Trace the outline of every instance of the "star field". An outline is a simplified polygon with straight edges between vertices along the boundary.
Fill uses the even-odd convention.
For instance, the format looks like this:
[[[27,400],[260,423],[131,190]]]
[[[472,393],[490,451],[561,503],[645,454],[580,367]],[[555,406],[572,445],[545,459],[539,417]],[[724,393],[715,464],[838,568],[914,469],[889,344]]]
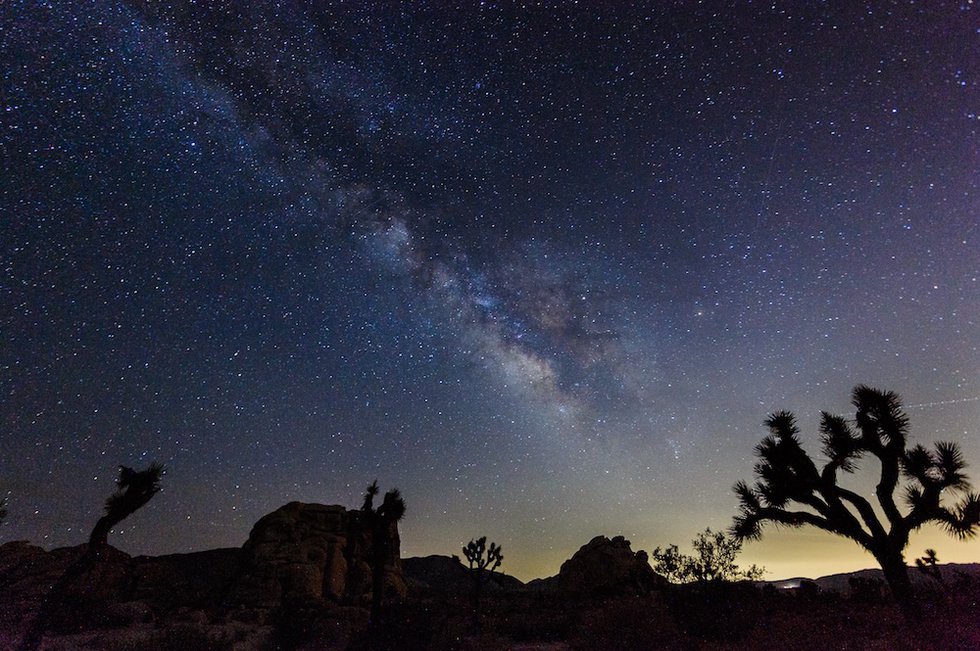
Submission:
[[[796,411],[813,452],[819,410],[847,413],[850,389],[859,382],[897,391],[906,399],[915,440],[953,439],[980,465],[980,175],[980,22],[973,2],[724,5],[717,3],[336,3],[9,2],[0,7],[0,487],[10,510],[0,540],[25,538],[49,547],[83,542],[120,465],[167,464],[163,494],[117,529],[109,541],[130,553],[163,553],[242,544],[256,519],[290,500],[356,505],[368,482],[401,488],[409,508],[402,528],[403,554],[455,553],[470,538],[486,535],[509,550],[505,570],[523,578],[547,575],[595,534],[626,534],[639,549],[686,542],[706,526],[725,528],[736,510],[733,483],[750,475],[763,418],[777,408]],[[873,560],[819,532],[778,532],[746,547],[745,559],[769,566],[771,578],[869,567]],[[978,560],[976,543],[955,543],[928,529],[909,548],[935,547],[943,561]]]

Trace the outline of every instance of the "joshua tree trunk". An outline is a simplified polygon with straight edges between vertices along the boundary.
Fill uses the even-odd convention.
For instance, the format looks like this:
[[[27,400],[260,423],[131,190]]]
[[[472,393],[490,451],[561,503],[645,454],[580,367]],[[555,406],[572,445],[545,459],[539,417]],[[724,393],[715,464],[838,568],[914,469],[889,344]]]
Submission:
[[[378,625],[382,607],[385,578],[385,569],[388,553],[388,547],[385,533],[379,528],[374,533],[372,544],[372,597],[371,620],[374,625]]]
[[[909,623],[917,621],[919,612],[915,598],[914,591],[902,551],[884,550],[874,554],[883,570],[885,580],[903,615]]]
[[[373,507],[374,497],[379,493],[376,480],[368,487],[361,513],[365,529],[370,535],[370,560],[372,580],[371,625],[377,632],[383,603],[386,567],[390,555],[395,554],[397,563],[397,524],[405,514],[405,504],[397,489],[390,490],[385,495],[382,505],[376,509]]]
[[[88,556],[100,556],[108,545],[107,538],[113,527],[149,502],[160,489],[160,479],[165,470],[162,465],[153,463],[146,470],[138,471],[120,465],[120,475],[117,481],[118,490],[106,500],[105,514],[98,520],[90,535]]]
[[[42,602],[35,620],[22,639],[19,647],[20,651],[33,651],[40,648],[44,633],[52,616],[64,603],[64,593],[102,560],[108,545],[108,536],[113,527],[147,503],[160,489],[159,482],[164,470],[164,466],[154,463],[143,471],[135,471],[129,468],[120,466],[120,476],[117,481],[118,491],[106,500],[106,512],[97,522],[91,533],[87,552],[73,563],[50,589]]]
[[[481,629],[480,614],[483,577],[474,577],[473,610],[473,627],[479,632]]]
[[[103,515],[97,522],[91,533],[89,543],[88,554],[96,554],[108,546],[107,537],[114,526],[118,524],[118,520],[114,519],[107,515]]]

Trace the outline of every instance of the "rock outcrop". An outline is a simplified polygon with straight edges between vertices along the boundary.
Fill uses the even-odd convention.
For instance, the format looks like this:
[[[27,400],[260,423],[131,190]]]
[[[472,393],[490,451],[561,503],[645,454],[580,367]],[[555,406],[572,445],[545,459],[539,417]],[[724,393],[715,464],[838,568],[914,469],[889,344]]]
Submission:
[[[132,557],[111,547],[96,561],[86,555],[87,545],[48,551],[24,542],[11,542],[0,546],[0,648],[16,648],[29,630],[48,641],[56,639],[58,648],[100,648],[119,644],[170,649],[176,639],[193,640],[204,648],[218,648],[230,640],[247,640],[246,648],[260,647],[285,631],[301,631],[303,638],[316,637],[316,648],[330,648],[348,638],[353,630],[366,625],[367,612],[359,607],[370,602],[372,538],[358,523],[359,512],[336,506],[292,502],[258,520],[244,547],[156,557]],[[402,572],[397,526],[391,527],[385,587],[387,597],[404,597],[407,589]]]
[[[244,568],[242,578],[233,591],[232,598],[253,605],[272,605],[283,601],[325,600],[357,603],[368,597],[371,590],[371,570],[368,560],[372,544],[371,535],[359,527],[359,511],[349,511],[343,507],[292,502],[261,518],[254,526],[243,548]],[[404,597],[407,590],[402,571],[397,527],[391,527],[385,582],[386,597]]]
[[[666,579],[655,573],[650,565],[646,551],[633,552],[629,541],[620,535],[611,539],[604,536],[597,536],[581,548],[569,559],[562,564],[558,575],[547,579],[531,582],[528,587],[539,589],[556,589],[572,595],[583,596],[601,596],[619,594],[644,594],[667,584]]]

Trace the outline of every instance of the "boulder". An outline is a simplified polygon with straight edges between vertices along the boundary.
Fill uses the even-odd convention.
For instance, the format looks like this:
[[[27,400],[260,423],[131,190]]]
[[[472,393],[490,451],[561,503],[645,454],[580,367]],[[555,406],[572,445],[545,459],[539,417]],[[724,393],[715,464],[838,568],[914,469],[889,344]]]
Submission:
[[[83,553],[84,548],[61,548],[50,551],[23,541],[15,541],[0,545],[0,586],[4,586],[0,593],[0,630],[21,632],[33,620],[50,590]]]
[[[221,641],[244,639],[254,632],[257,640],[270,636],[276,621],[298,606],[306,613],[319,613],[314,620],[325,622],[314,635],[318,645],[342,628],[341,641],[364,622],[347,614],[357,611],[365,619],[367,610],[345,606],[366,606],[370,601],[372,587],[370,561],[374,547],[371,533],[359,523],[360,512],[342,507],[292,502],[258,520],[243,547],[155,557],[133,557],[109,546],[96,558],[86,555],[87,545],[48,551],[22,541],[0,545],[0,648],[16,647],[24,635],[44,636],[45,643],[62,640],[64,648],[112,646],[114,640],[132,638],[132,647],[173,648],[198,645],[209,649]],[[402,598],[407,590],[401,563],[397,525],[388,530],[385,596]]]
[[[358,511],[349,511],[341,506],[292,502],[260,519],[254,526],[243,548],[244,564],[241,579],[232,591],[232,600],[252,605],[274,607],[285,601],[294,602],[327,600],[334,603],[364,601],[371,591],[371,572],[368,560],[372,545],[371,535],[358,526]],[[386,566],[386,596],[404,597],[406,590],[399,555],[400,543],[396,526],[389,533],[389,556]]]
[[[222,548],[197,552],[152,557],[148,556],[134,557],[131,566],[130,593],[129,598],[145,602],[161,612],[170,612],[183,608],[202,609],[222,602],[229,589],[239,578],[242,572],[242,548]]]
[[[629,541],[620,535],[611,539],[604,536],[597,536],[581,548],[569,559],[563,563],[558,574],[550,585],[564,592],[577,595],[643,594],[666,584],[666,580],[653,571],[645,551],[633,552]]]

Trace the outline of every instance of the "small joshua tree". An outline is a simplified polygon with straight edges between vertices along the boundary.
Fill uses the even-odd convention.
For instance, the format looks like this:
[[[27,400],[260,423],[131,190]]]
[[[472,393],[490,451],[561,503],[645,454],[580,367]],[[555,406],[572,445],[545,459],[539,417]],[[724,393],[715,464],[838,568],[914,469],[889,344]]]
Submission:
[[[801,445],[794,416],[785,411],[772,414],[765,422],[771,433],[755,448],[759,460],[755,467],[756,485],[739,482],[734,489],[740,500],[740,513],[734,520],[732,532],[741,539],[760,539],[764,523],[794,527],[810,525],[852,540],[873,555],[883,569],[887,584],[906,617],[911,619],[918,615],[904,554],[911,533],[932,521],[962,540],[974,536],[980,524],[980,494],[970,492],[964,457],[956,443],[938,442],[931,450],[919,444],[907,448],[908,420],[895,393],[882,391],[861,385],[853,390],[852,403],[856,409],[854,428],[843,417],[822,413],[820,429],[823,452],[828,459],[820,470]],[[840,485],[838,472],[853,473],[859,460],[867,454],[877,459],[880,468],[875,495],[884,520],[865,497]],[[908,481],[902,491],[907,508],[903,512],[896,503],[895,492],[903,475]],[[944,504],[943,497],[958,493],[963,497],[953,505]]]
[[[929,548],[925,550],[925,555],[915,559],[916,566],[920,572],[931,578],[941,585],[945,587],[945,583],[938,565],[939,560],[936,551],[933,549]]]
[[[480,623],[480,615],[482,588],[489,575],[501,565],[503,559],[502,548],[491,541],[489,548],[486,547],[487,538],[484,536],[469,542],[462,550],[464,555],[468,562],[473,584],[472,600],[473,610],[473,625],[479,629]]]
[[[380,507],[374,508],[374,498],[379,494],[379,488],[376,480],[367,488],[361,512],[366,528],[370,533],[372,542],[370,560],[372,575],[372,597],[371,618],[372,624],[377,625],[382,611],[385,573],[391,550],[391,530],[404,516],[406,509],[405,503],[398,490],[394,489],[387,491]]]
[[[105,501],[105,514],[100,518],[91,532],[88,553],[92,556],[99,556],[108,545],[107,538],[113,527],[147,503],[160,489],[160,480],[165,471],[164,466],[153,462],[148,468],[142,471],[136,471],[128,467],[120,466],[120,473],[117,482],[117,491]]]
[[[692,543],[695,554],[691,555],[681,554],[677,546],[672,544],[665,548],[656,548],[651,554],[654,570],[672,582],[701,584],[761,579],[764,569],[754,565],[746,569],[740,568],[736,563],[736,559],[741,550],[742,544],[741,540],[724,532],[713,532],[709,527],[703,532],[698,534]]]

